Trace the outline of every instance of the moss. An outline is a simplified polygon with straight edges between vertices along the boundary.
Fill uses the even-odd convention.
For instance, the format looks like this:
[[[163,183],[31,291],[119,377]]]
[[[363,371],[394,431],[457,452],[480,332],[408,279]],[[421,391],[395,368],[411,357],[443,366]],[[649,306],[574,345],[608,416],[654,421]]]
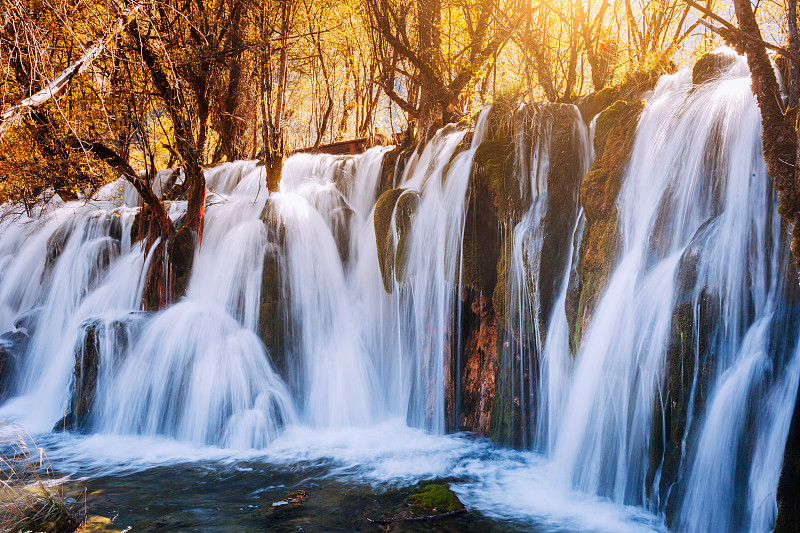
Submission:
[[[450,512],[464,509],[464,506],[455,494],[450,489],[448,484],[430,484],[414,492],[405,500],[407,504],[429,510],[441,512]]]
[[[520,187],[513,166],[513,145],[509,137],[500,140],[492,139],[481,142],[474,155],[470,181],[470,198],[465,225],[463,247],[462,282],[465,286],[488,296],[493,293],[497,282],[497,265],[501,250],[501,235],[499,230],[502,225],[511,227],[523,212],[523,206]]]
[[[395,250],[394,246],[392,217],[398,200],[405,190],[399,188],[386,191],[380,196],[375,206],[373,220],[376,238],[378,260],[385,289],[388,294],[393,291],[394,279]]]
[[[597,302],[606,284],[619,252],[619,218],[616,201],[623,182],[632,147],[639,116],[644,108],[644,101],[628,102],[620,100],[611,105],[597,117],[594,142],[596,156],[592,166],[581,184],[580,193],[586,219],[585,229],[579,253],[577,272],[580,279],[579,290],[571,294],[571,298],[577,298],[577,305],[570,301],[568,306],[578,310],[568,317],[572,334],[570,338],[572,348],[575,352]]]

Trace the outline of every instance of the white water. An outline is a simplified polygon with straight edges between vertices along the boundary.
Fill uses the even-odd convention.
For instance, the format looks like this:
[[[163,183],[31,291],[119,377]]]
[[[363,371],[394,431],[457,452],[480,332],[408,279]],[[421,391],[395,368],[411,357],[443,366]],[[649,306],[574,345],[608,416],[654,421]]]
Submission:
[[[375,148],[358,157],[296,155],[286,161],[280,193],[267,191],[263,174],[253,161],[223,164],[206,172],[209,194],[203,242],[195,257],[186,297],[159,313],[140,313],[145,249],[129,240],[136,198],[122,182],[110,186],[92,203],[55,204],[40,218],[0,224],[0,327],[29,334],[10,395],[0,412],[36,432],[49,432],[68,406],[74,365],[89,324],[98,324],[100,363],[92,435],[51,444],[68,469],[110,472],[176,462],[257,460],[277,465],[326,460],[332,475],[348,476],[362,483],[404,484],[437,477],[458,476],[455,489],[469,506],[491,516],[521,519],[562,530],[623,531],[663,529],[661,514],[671,505],[670,526],[681,531],[768,531],[775,519],[775,492],[800,372],[796,329],[785,304],[786,243],[761,155],[759,116],[742,60],[725,79],[693,89],[688,71],[661,79],[641,118],[627,176],[618,199],[622,253],[573,360],[565,311],[570,269],[582,226],[577,209],[562,221],[569,235],[553,295],[538,285],[548,204],[551,124],[543,112],[533,122],[535,147],[522,151],[525,128],[516,130],[516,167],[521,187],[530,188],[530,208],[509,234],[508,298],[517,310],[506,329],[532,329],[533,336],[515,345],[514,387],[519,401],[521,445],[542,452],[510,451],[462,435],[446,436],[446,406],[450,368],[460,368],[462,244],[472,158],[486,133],[488,110],[480,115],[469,148],[452,157],[467,132],[449,126],[410,158],[397,185],[418,198],[403,268],[395,274],[391,295],[385,292],[378,264],[373,217],[385,149]],[[713,328],[696,360],[692,396],[704,395],[705,402],[690,401],[676,484],[661,487],[661,468],[650,456],[655,401],[666,406],[667,347],[682,274],[688,277],[695,338],[704,326],[700,315],[712,308]],[[280,256],[289,335],[286,352],[271,354],[258,335],[263,258],[267,250]],[[577,160],[587,168],[591,154],[586,127],[578,119],[572,128]],[[170,202],[170,216],[179,219],[186,202]],[[287,364],[281,376],[272,361],[280,356]],[[549,315],[541,308],[544,295],[553,301]],[[165,188],[171,176],[162,172],[157,189]],[[392,216],[394,246],[401,235]],[[54,246],[63,236],[63,250],[55,257]]]

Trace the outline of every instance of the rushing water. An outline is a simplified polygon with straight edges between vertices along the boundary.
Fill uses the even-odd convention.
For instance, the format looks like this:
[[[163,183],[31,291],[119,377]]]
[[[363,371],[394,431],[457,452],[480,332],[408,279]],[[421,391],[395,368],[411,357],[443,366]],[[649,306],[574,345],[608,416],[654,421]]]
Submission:
[[[476,435],[446,434],[459,418],[465,352],[465,227],[471,199],[470,175],[477,151],[490,134],[490,109],[482,111],[473,132],[450,126],[440,131],[393,175],[381,171],[388,148],[374,148],[357,157],[295,155],[286,161],[280,192],[266,190],[263,170],[253,162],[226,163],[205,171],[209,190],[202,246],[196,251],[185,297],[162,311],[147,314],[140,309],[149,251],[130,238],[139,199],[123,181],[109,185],[90,202],[54,202],[41,212],[13,219],[5,206],[0,234],[0,344],[14,373],[4,378],[0,413],[38,435],[57,471],[89,487],[89,505],[138,529],[171,513],[180,517],[163,527],[241,531],[257,527],[368,530],[372,510],[399,505],[409,486],[435,479],[447,480],[474,514],[442,527],[464,531],[653,531],[769,531],[776,517],[775,493],[800,375],[796,309],[786,236],[760,150],[760,117],[741,58],[720,80],[693,87],[689,70],[663,77],[646,101],[617,203],[620,244],[613,271],[575,353],[571,349],[566,297],[574,280],[585,220],[579,203],[579,185],[593,158],[590,129],[572,106],[526,105],[513,113],[513,171],[524,209],[498,229],[505,258],[504,297],[496,401],[514,415],[507,422],[519,450],[504,449]],[[87,379],[97,379],[91,416],[80,428],[89,435],[52,434]],[[382,276],[374,218],[379,192],[397,186],[388,229],[393,270]],[[266,523],[259,510],[295,487],[310,490],[317,499],[285,523]],[[166,189],[183,176],[164,170],[154,188]],[[177,200],[167,205],[171,218],[179,222],[187,204]],[[279,324],[280,343],[264,338],[263,324]],[[265,291],[272,288],[280,305],[264,308]],[[87,370],[97,356],[96,376]]]

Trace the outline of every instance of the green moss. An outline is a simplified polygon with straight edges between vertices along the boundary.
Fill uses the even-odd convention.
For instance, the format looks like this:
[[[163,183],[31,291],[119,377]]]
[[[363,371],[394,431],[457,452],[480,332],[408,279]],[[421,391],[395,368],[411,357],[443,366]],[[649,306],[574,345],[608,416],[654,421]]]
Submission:
[[[414,492],[405,500],[407,504],[429,510],[441,512],[450,512],[464,509],[464,505],[460,501],[456,495],[452,492],[447,484],[430,484]]]
[[[616,85],[605,87],[601,90],[581,98],[577,105],[586,123],[590,122],[593,118],[613,103],[619,100],[634,101],[640,99],[645,92],[654,88],[661,75],[674,73],[677,69],[676,65],[669,61],[660,61],[648,68],[628,73],[622,81]]]
[[[386,191],[380,196],[375,206],[373,222],[375,231],[378,259],[385,290],[389,293],[393,292],[394,280],[395,248],[394,249],[392,216],[398,200],[405,190],[399,188]]]

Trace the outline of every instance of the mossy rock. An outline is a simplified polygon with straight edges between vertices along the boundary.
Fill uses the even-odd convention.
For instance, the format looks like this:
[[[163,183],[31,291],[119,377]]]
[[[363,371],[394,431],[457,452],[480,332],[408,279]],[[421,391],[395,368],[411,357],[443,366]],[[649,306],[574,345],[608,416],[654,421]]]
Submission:
[[[414,147],[408,147],[396,146],[383,153],[382,162],[377,194],[379,196],[388,191],[396,187],[396,185],[402,177],[404,170],[409,158],[415,151]]]
[[[577,105],[585,122],[590,123],[593,118],[599,114],[605,109],[615,102],[620,99],[620,88],[616,86],[607,86],[600,90],[579,99]]]
[[[617,211],[617,198],[621,189],[629,161],[639,117],[644,108],[644,101],[630,102],[619,100],[602,112],[597,118],[594,141],[595,160],[582,182],[580,192],[586,222],[578,257],[577,274],[580,278],[578,283],[571,284],[579,290],[568,292],[567,308],[576,310],[575,314],[567,315],[571,330],[570,343],[575,352],[601,294],[616,263],[620,245],[619,230],[619,215]]]
[[[464,509],[465,507],[455,494],[450,489],[448,484],[429,484],[413,492],[406,498],[405,502],[409,505],[423,509],[427,511],[432,511],[440,513],[446,513]]]
[[[502,246],[501,227],[512,228],[525,209],[517,176],[514,170],[513,142],[509,136],[502,139],[487,139],[479,145],[474,155],[470,179],[470,198],[466,216],[463,243],[462,282],[464,286],[488,296],[494,293],[498,280],[497,270]]]
[[[373,221],[376,239],[378,261],[384,286],[387,293],[392,293],[394,285],[395,247],[393,232],[394,232],[393,215],[398,201],[405,189],[399,188],[386,191],[379,197],[374,209]]]
[[[635,101],[639,100],[645,92],[652,90],[662,75],[676,73],[677,65],[671,61],[665,61],[653,65],[650,69],[636,71],[626,75],[624,80],[617,84],[607,86],[578,100],[577,105],[585,121],[588,125],[594,117],[618,100]]]
[[[698,85],[711,81],[718,78],[730,69],[737,61],[736,55],[730,51],[722,50],[716,50],[705,54],[694,64],[692,71],[692,80],[693,84]]]
[[[395,280],[398,284],[403,285],[408,281],[407,278],[408,262],[410,253],[413,224],[419,206],[420,196],[416,191],[411,190],[407,190],[398,198],[395,209],[394,221],[398,238],[395,253],[395,261],[394,268]]]

